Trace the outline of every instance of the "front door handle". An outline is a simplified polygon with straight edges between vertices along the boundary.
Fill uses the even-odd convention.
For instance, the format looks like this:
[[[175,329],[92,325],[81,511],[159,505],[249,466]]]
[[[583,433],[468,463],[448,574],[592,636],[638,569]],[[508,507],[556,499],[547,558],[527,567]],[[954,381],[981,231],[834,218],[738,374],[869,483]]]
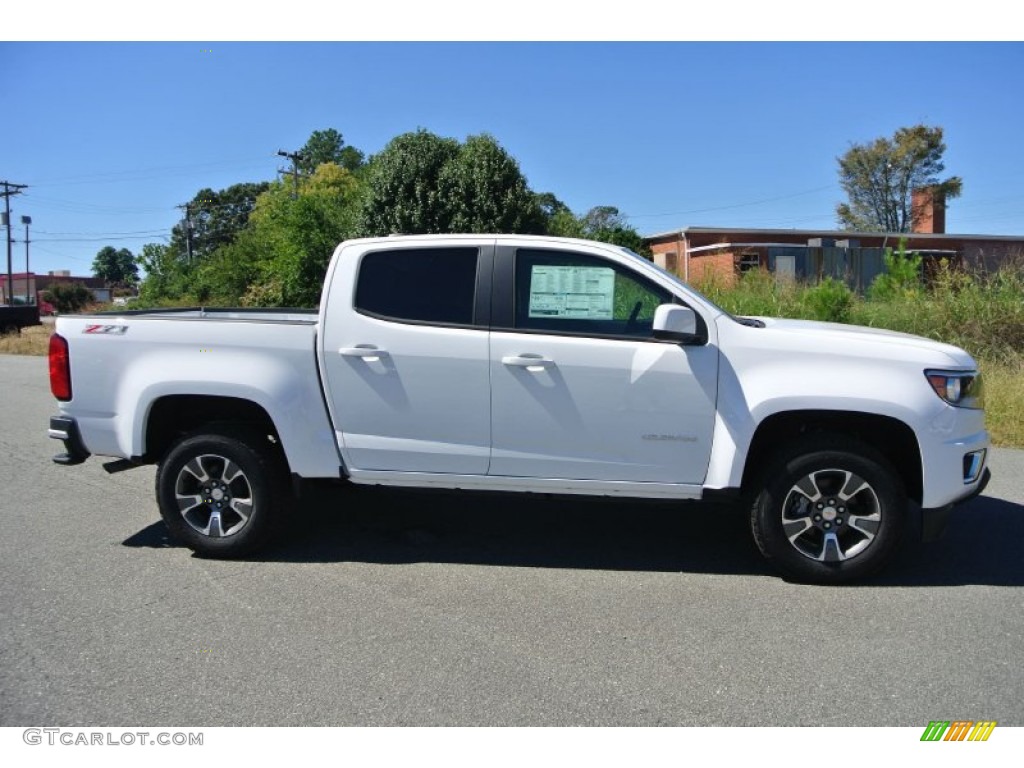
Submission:
[[[554,361],[537,354],[527,353],[519,355],[511,355],[502,357],[502,362],[505,366],[526,368],[527,371],[537,373],[554,366]]]
[[[343,356],[360,358],[368,362],[378,362],[382,357],[387,355],[387,351],[372,345],[359,345],[354,347],[345,347],[339,348],[338,352]]]

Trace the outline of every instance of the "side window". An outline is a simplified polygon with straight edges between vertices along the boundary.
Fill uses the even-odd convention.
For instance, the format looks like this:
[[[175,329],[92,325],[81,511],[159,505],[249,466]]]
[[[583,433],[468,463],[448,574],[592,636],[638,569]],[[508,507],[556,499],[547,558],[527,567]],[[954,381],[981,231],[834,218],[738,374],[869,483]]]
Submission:
[[[359,267],[355,299],[355,309],[365,314],[402,321],[443,324],[470,325],[474,322],[474,299],[479,249],[464,248],[424,248],[376,251],[365,254]]]
[[[515,327],[519,329],[644,338],[651,337],[655,307],[672,300],[668,292],[617,264],[587,255],[555,250],[519,249],[516,255],[515,278]]]

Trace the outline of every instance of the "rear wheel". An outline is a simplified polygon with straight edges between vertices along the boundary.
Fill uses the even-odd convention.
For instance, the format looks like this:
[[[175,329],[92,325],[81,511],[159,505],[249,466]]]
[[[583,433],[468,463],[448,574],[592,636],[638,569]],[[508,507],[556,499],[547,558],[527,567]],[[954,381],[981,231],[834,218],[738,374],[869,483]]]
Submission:
[[[255,430],[227,429],[222,433],[190,435],[174,444],[161,463],[156,476],[156,494],[161,514],[171,534],[198,553],[216,557],[234,557],[252,553],[266,544],[279,524],[288,494],[283,461],[278,449]]]
[[[762,489],[752,505],[751,522],[754,538],[763,554],[785,574],[798,580],[820,583],[839,583],[866,577],[878,571],[892,558],[901,539],[907,516],[907,496],[901,480],[889,463],[869,446],[842,436],[817,436],[794,443],[762,478]]]

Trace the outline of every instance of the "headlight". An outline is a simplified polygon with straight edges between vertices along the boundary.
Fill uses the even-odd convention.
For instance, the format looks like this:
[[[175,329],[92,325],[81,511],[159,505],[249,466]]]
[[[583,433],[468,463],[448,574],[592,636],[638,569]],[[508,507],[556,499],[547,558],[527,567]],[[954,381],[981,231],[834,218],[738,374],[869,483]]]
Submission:
[[[981,376],[977,371],[956,371],[926,370],[925,375],[935,393],[946,402],[955,406],[970,408],[983,408],[983,392]]]

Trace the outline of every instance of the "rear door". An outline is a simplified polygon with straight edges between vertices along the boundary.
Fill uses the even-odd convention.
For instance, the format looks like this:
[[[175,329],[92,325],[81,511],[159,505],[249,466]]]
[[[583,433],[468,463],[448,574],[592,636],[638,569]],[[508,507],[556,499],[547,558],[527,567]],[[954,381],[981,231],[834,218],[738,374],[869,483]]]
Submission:
[[[490,449],[490,410],[488,320],[493,242],[460,240],[395,247],[382,244],[355,247],[353,252],[343,251],[334,270],[323,332],[323,360],[326,393],[345,462],[351,469],[438,473],[487,474]]]

